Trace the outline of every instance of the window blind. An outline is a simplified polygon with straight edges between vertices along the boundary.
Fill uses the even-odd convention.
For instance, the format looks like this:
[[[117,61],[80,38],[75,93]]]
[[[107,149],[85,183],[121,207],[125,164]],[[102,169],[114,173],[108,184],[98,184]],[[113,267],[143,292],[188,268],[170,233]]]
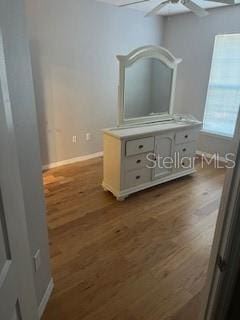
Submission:
[[[203,123],[203,130],[209,132],[226,136],[233,137],[240,103],[240,34],[234,34],[230,35],[220,35],[216,36],[209,82],[206,104]]]

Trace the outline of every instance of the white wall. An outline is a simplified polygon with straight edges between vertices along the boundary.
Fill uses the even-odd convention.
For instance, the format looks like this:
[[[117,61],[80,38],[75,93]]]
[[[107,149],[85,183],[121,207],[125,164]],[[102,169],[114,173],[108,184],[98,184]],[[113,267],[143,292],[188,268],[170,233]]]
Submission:
[[[219,34],[234,33],[240,33],[240,6],[234,6],[232,7],[214,9],[210,10],[210,15],[204,18],[200,19],[192,14],[187,14],[168,17],[165,22],[164,29],[164,46],[168,48],[176,56],[183,59],[182,65],[180,63],[177,82],[176,99],[176,112],[193,114],[202,121],[204,112],[212,55],[215,35]],[[210,135],[202,134],[199,140],[199,149],[211,153],[218,152],[222,154],[232,151],[232,142],[228,139],[216,137]]]
[[[116,58],[116,54],[125,54],[139,46],[150,44],[160,44],[162,32],[162,21],[159,17],[146,19],[144,13],[124,8],[120,8],[92,0],[25,0],[27,4],[34,80],[39,122],[41,150],[43,164],[59,161],[93,153],[102,150],[102,141],[101,128],[116,125],[117,107],[118,63]],[[92,134],[92,140],[87,142],[85,136],[88,131]],[[71,143],[74,135],[78,136],[77,144]]]

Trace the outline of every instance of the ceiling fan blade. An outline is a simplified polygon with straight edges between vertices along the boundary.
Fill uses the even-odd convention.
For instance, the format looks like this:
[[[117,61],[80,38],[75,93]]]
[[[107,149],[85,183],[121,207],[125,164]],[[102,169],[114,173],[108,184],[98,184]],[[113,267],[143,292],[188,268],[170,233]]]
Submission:
[[[181,1],[181,3],[182,4],[186,7],[196,15],[199,17],[203,17],[208,15],[209,14],[208,11],[207,11],[192,1],[190,0],[185,0]]]
[[[240,1],[238,0],[205,0],[208,1],[213,1],[214,2],[227,4],[232,5],[240,3]]]
[[[131,1],[131,2],[119,5],[117,6],[122,7],[129,6],[134,4],[143,3],[141,2],[151,1],[149,0],[138,0],[134,1]]]
[[[151,11],[146,14],[145,17],[147,17],[155,15],[165,6],[170,3],[170,0],[166,0],[162,2],[151,10]]]

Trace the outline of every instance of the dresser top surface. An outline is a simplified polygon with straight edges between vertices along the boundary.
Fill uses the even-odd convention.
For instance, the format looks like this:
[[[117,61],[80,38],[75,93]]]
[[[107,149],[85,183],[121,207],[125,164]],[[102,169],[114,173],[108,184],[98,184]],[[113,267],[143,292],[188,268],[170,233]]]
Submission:
[[[201,128],[202,124],[200,121],[190,122],[189,123],[185,122],[169,121],[171,122],[167,122],[155,124],[150,124],[142,126],[126,127],[120,127],[105,129],[103,131],[104,133],[115,137],[119,139],[123,139],[126,138],[131,137],[148,134],[153,134],[168,131],[175,130],[188,129],[197,128]]]

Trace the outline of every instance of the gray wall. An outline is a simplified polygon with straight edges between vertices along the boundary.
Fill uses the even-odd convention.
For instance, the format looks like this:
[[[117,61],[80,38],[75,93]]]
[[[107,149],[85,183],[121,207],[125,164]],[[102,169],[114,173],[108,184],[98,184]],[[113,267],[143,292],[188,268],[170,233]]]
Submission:
[[[40,303],[51,278],[50,269],[48,247],[48,239],[45,218],[45,209],[42,182],[42,176],[36,113],[33,86],[30,55],[26,30],[23,1],[10,1],[5,0],[0,6],[5,9],[0,13],[0,27],[3,32],[4,47],[10,99],[16,139],[16,143],[24,202],[27,222],[32,260],[32,266],[33,268],[33,257],[38,249],[41,251],[41,265],[37,272],[32,268],[34,276],[38,304]],[[15,223],[21,223],[21,219]]]
[[[102,141],[101,128],[116,125],[117,105],[118,64],[115,55],[120,54],[125,54],[139,46],[150,44],[160,44],[162,33],[162,19],[157,17],[146,19],[144,13],[124,8],[120,9],[116,7],[93,0],[26,0],[28,11],[30,36],[33,71],[39,123],[42,160],[43,164],[59,161],[93,153],[102,150]],[[88,132],[92,134],[92,140],[87,142],[85,136]],[[77,143],[73,143],[72,138],[75,134],[78,138]]]
[[[176,56],[184,59],[179,68],[176,97],[176,112],[191,113],[199,119],[203,118],[215,34],[238,32],[240,6],[210,10],[210,16],[200,19],[191,14],[186,14],[162,18],[144,19],[143,13],[127,9],[120,9],[110,5],[91,0],[71,0],[67,2],[62,0],[25,0],[27,4],[34,80],[40,133],[40,142],[43,165],[97,152],[102,150],[102,141],[101,128],[116,125],[117,105],[118,65],[115,54],[125,54],[138,46],[149,44],[163,44]],[[222,154],[231,151],[231,144],[229,140],[210,135],[202,134],[199,140],[199,149],[210,153],[218,151]],[[86,133],[92,133],[92,141],[86,141]],[[72,142],[72,136],[77,136],[77,143]],[[164,30],[164,42],[161,41]]]
[[[215,9],[210,10],[210,15],[204,18],[200,19],[192,14],[187,14],[176,16],[168,17],[165,22],[164,29],[164,45],[178,57],[184,59],[179,68],[176,95],[176,112],[190,113],[196,116],[199,120],[203,119],[211,62],[215,35],[229,33],[240,33],[240,6]],[[218,152],[222,154],[231,151],[231,140],[203,134],[199,138],[199,144],[198,148],[206,152]]]

